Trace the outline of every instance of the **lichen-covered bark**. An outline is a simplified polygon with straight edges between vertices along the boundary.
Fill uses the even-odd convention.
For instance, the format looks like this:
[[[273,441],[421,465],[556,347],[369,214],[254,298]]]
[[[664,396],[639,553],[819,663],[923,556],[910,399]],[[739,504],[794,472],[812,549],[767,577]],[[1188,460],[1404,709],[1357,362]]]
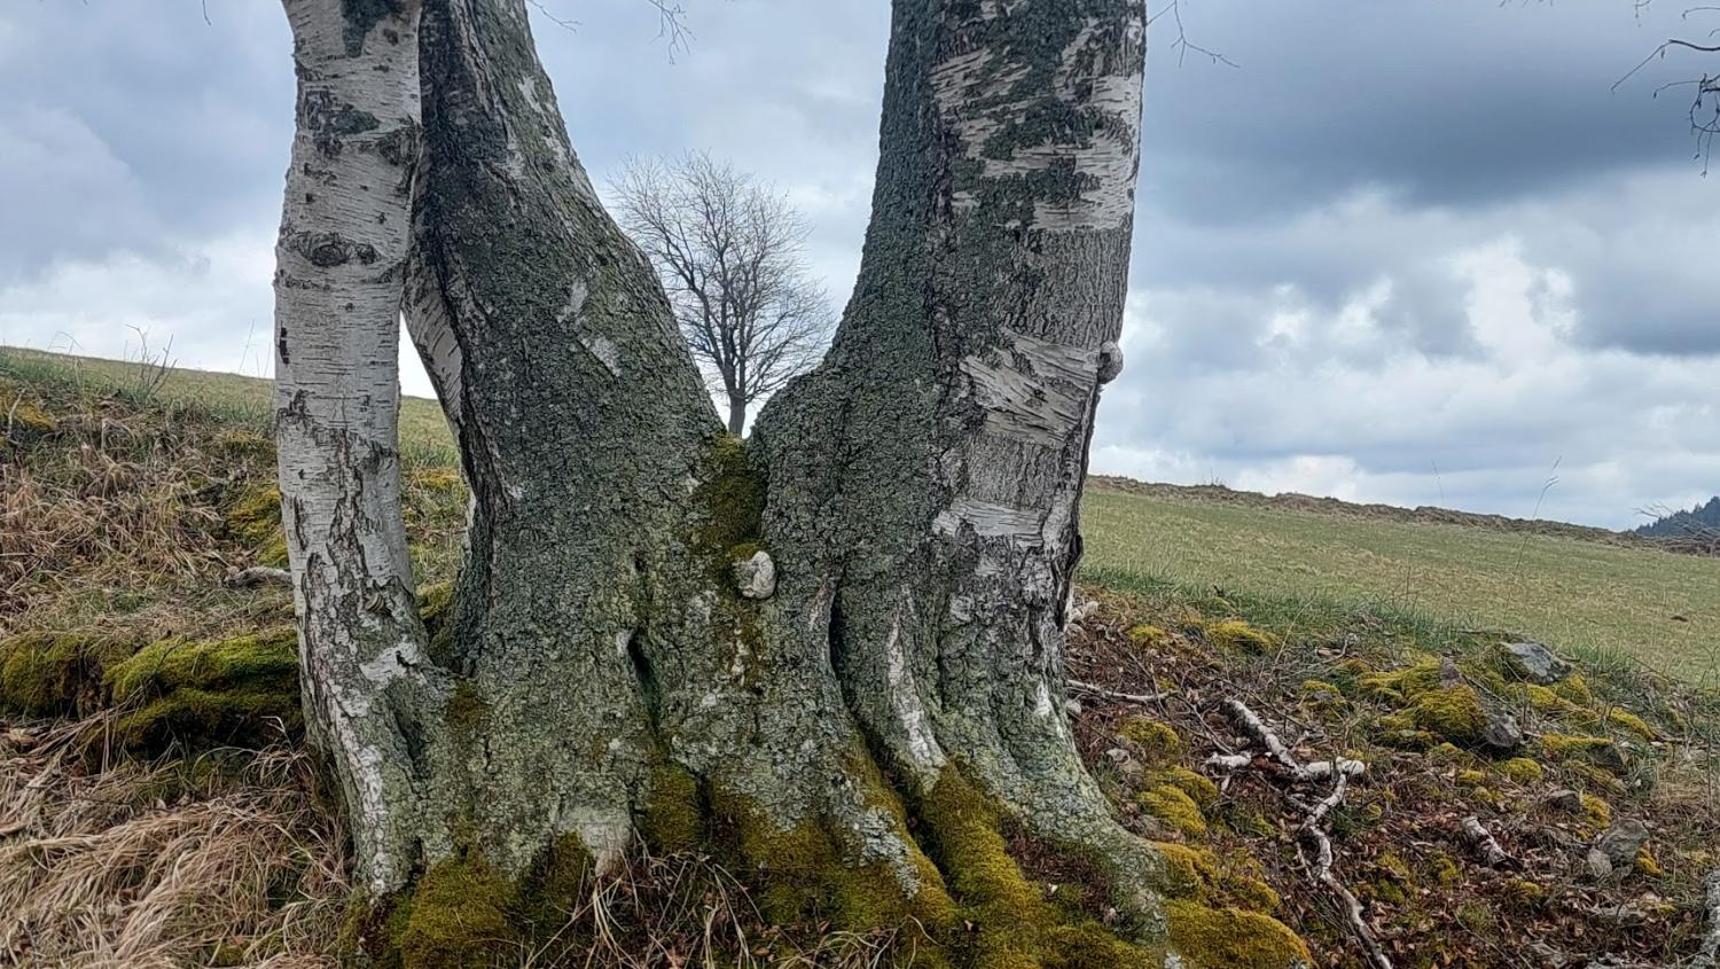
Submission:
[[[1146,935],[1163,929],[1151,887],[1161,867],[1156,853],[1120,828],[1075,754],[1062,704],[1062,628],[1072,572],[1081,552],[1076,517],[1098,389],[1116,373],[1138,153],[1144,14],[1136,0],[1025,0],[1021,3],[897,0],[892,30],[877,186],[859,283],[826,363],[767,406],[755,433],[772,476],[763,532],[783,575],[768,632],[826,644],[853,711],[890,763],[925,790],[955,761],[1033,830],[1100,861]]]
[[[758,475],[738,441],[724,435],[652,269],[604,212],[568,140],[550,83],[534,53],[524,0],[427,0],[423,20],[424,158],[416,216],[419,249],[407,293],[408,321],[458,433],[475,505],[452,634],[430,652],[452,679],[462,715],[438,761],[449,765],[433,796],[433,811],[460,818],[466,840],[509,873],[522,871],[545,846],[570,833],[601,859],[625,846],[665,770],[691,775],[699,790],[776,829],[838,815],[855,845],[877,847],[913,879],[896,819],[854,791],[845,762],[861,747],[823,656],[783,655],[757,634],[757,606],[738,595],[729,561],[758,531]],[[431,844],[431,857],[454,849]]]
[[[708,848],[756,885],[768,915],[865,929],[917,920],[961,965],[1158,965],[1166,958],[1161,855],[1121,828],[1077,757],[1063,707],[1062,626],[1079,544],[1077,509],[1099,386],[1116,374],[1137,152],[1144,16],[1138,0],[896,0],[877,187],[860,280],[828,361],[771,402],[750,446],[723,432],[650,266],[604,212],[571,146],[530,36],[526,0],[425,0],[421,35],[422,138],[412,190],[413,252],[399,245],[395,207],[364,229],[390,274],[351,307],[333,353],[367,371],[365,395],[282,392],[323,415],[359,414],[361,453],[329,436],[283,452],[283,474],[343,468],[330,501],[358,502],[375,527],[330,512],[324,547],[358,536],[361,554],[331,558],[328,581],[371,592],[327,613],[352,641],[335,667],[312,650],[313,693],[387,717],[386,750],[367,733],[328,739],[353,766],[383,772],[382,815],[354,788],[360,855],[375,887],[395,888],[408,869],[423,875],[397,948],[409,958],[498,940],[470,938],[470,922],[513,933],[520,905],[573,856],[602,862],[639,833],[663,849]],[[474,504],[454,614],[426,647],[411,608],[394,502],[392,358],[379,355],[403,286],[406,319],[458,437]],[[1010,855],[1000,828],[1009,820],[1096,863],[1145,948],[1048,904]],[[405,12],[379,0],[339,40],[352,59]]]
[[[399,886],[416,859],[420,823],[418,785],[425,712],[436,708],[443,684],[423,659],[423,631],[414,608],[410,566],[400,512],[400,474],[396,440],[398,324],[401,278],[410,245],[410,190],[418,133],[417,8],[412,1],[357,4],[340,0],[286,0],[298,80],[297,125],[277,253],[276,302],[277,435],[284,520],[298,608],[307,718],[312,737],[329,752],[350,813],[364,881],[378,890]]]

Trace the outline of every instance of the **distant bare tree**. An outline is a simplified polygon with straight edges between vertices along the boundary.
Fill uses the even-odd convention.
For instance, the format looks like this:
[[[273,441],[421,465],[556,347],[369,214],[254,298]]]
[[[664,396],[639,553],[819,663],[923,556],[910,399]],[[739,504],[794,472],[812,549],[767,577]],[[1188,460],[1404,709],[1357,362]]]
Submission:
[[[612,187],[620,221],[651,259],[663,281],[683,333],[718,397],[727,402],[729,432],[741,435],[749,405],[766,398],[793,377],[810,369],[821,355],[834,321],[824,290],[809,278],[802,248],[810,227],[781,194],[705,153],[689,153],[670,160],[634,159]]]

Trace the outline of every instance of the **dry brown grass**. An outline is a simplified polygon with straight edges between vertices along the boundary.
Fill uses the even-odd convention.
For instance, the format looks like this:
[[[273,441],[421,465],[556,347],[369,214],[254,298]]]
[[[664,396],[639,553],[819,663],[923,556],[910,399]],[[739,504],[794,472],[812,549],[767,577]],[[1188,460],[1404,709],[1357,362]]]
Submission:
[[[342,835],[311,797],[312,779],[305,755],[296,751],[222,752],[188,763],[179,761],[153,766],[127,761],[87,770],[88,742],[105,728],[101,719],[31,729],[11,727],[0,741],[0,931],[0,964],[62,969],[139,969],[213,965],[292,969],[329,966],[348,888]]]

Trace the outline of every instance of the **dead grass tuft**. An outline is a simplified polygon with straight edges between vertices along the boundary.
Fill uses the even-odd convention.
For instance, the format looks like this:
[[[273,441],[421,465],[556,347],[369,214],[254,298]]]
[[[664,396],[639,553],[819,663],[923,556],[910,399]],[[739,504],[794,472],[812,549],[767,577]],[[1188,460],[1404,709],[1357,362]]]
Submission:
[[[331,955],[348,891],[342,834],[316,804],[307,756],[297,751],[218,752],[193,761],[151,766],[125,760],[96,771],[86,770],[86,744],[110,726],[103,717],[33,730],[12,727],[0,742],[6,765],[0,779],[0,963],[62,969],[142,969],[173,966],[248,966],[260,969],[305,969],[335,965]]]

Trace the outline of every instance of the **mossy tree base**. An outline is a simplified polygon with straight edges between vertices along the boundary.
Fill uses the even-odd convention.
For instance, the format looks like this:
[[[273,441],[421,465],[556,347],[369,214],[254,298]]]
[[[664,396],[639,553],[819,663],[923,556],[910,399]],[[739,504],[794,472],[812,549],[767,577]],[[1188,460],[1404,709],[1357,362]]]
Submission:
[[[742,876],[769,918],[861,929],[921,925],[926,963],[986,968],[1162,964],[1177,930],[1163,904],[1172,869],[1163,852],[1124,829],[1078,756],[1063,702],[1063,642],[1088,441],[1101,386],[1116,374],[1137,161],[1146,10],[1140,0],[1037,0],[1008,4],[907,0],[895,3],[877,194],[859,285],[826,364],[773,399],[751,446],[723,435],[654,275],[604,211],[570,144],[531,38],[524,0],[425,0],[420,28],[421,144],[414,178],[414,259],[406,271],[405,318],[459,441],[473,503],[467,556],[450,613],[416,629],[386,595],[376,603],[406,642],[337,669],[316,652],[334,640],[306,637],[312,684],[314,732],[336,750],[357,822],[361,880],[382,894],[416,885],[388,915],[392,951],[414,968],[479,965],[499,929],[529,942],[544,855],[576,842],[596,872],[614,871],[641,830],[660,847],[708,852]],[[997,829],[1006,818],[1052,850],[1077,855],[1103,883],[1112,923],[1050,903],[1010,856]],[[776,562],[776,594],[761,603],[738,595],[731,563],[762,552]]]

